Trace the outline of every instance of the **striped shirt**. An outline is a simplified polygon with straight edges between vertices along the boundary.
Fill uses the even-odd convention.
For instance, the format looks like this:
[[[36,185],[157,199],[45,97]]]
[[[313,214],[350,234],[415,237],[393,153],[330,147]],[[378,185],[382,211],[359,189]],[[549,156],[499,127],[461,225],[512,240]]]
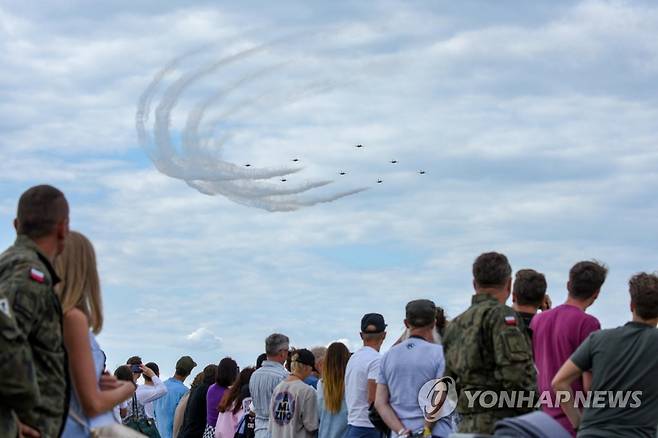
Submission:
[[[262,367],[255,371],[251,377],[249,387],[256,416],[255,419],[255,438],[270,438],[270,434],[268,429],[269,415],[269,411],[272,395],[276,386],[283,380],[288,377],[289,373],[280,363],[268,360],[262,362]]]

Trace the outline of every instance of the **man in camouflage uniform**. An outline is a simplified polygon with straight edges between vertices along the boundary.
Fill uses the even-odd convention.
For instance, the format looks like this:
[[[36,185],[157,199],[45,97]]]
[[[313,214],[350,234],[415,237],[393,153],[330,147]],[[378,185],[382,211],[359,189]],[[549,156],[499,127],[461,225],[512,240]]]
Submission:
[[[68,204],[63,194],[52,186],[36,186],[26,191],[19,200],[17,215],[14,224],[18,235],[15,243],[0,256],[0,437],[16,437],[19,427],[25,436],[35,436],[37,430],[42,438],[55,438],[60,436],[68,410],[69,385],[67,360],[63,340],[60,303],[52,288],[59,280],[52,267],[53,259],[63,250],[64,240],[68,233]]]
[[[446,361],[446,374],[455,379],[459,393],[457,410],[462,420],[459,426],[459,432],[493,434],[496,420],[528,413],[536,400],[536,378],[529,338],[523,331],[515,311],[504,304],[511,292],[511,267],[504,255],[496,253],[485,253],[478,257],[473,266],[474,286],[476,293],[472,298],[472,306],[448,324],[443,342]],[[509,408],[507,402],[502,406],[484,407],[480,402],[485,398],[473,397],[477,391],[494,391],[500,397],[503,392],[523,391],[525,400],[521,409],[515,402]],[[470,406],[467,391],[474,401]],[[487,404],[492,397],[486,397]]]

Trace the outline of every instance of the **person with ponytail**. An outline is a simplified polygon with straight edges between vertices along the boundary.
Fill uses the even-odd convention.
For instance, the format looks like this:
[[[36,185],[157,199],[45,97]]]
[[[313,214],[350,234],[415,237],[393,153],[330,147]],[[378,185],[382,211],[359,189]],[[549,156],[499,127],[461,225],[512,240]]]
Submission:
[[[347,347],[341,342],[334,342],[328,348],[325,356],[321,379],[318,383],[317,389],[318,407],[320,423],[318,438],[343,438],[347,430],[348,423],[347,414],[347,409],[345,399],[345,373],[348,362],[350,358],[350,353]]]

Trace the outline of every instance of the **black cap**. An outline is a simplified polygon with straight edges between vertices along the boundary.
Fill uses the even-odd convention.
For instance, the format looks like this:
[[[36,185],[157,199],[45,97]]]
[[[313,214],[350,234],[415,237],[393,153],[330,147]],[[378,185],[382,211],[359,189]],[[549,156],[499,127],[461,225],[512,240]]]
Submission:
[[[384,332],[387,326],[385,323],[384,317],[380,314],[376,313],[369,313],[364,315],[361,321],[361,333],[379,333]]]
[[[305,365],[311,366],[316,373],[318,371],[315,367],[315,357],[311,351],[307,349],[296,349],[292,354],[291,360]]]
[[[191,373],[192,369],[196,367],[197,365],[190,356],[183,356],[178,360],[176,364],[176,368],[187,372],[188,376]]]
[[[406,318],[408,323],[413,327],[423,327],[434,323],[436,319],[436,307],[433,301],[424,299],[410,301],[406,306]]]

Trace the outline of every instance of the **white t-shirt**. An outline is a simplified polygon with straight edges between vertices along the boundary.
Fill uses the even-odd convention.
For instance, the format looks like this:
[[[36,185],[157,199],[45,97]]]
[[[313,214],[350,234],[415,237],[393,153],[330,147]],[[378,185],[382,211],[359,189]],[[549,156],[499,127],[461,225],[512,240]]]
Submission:
[[[379,373],[380,353],[371,347],[366,346],[360,349],[352,355],[348,362],[345,375],[345,397],[348,413],[348,424],[353,426],[374,428],[368,417],[368,380],[376,380]]]

